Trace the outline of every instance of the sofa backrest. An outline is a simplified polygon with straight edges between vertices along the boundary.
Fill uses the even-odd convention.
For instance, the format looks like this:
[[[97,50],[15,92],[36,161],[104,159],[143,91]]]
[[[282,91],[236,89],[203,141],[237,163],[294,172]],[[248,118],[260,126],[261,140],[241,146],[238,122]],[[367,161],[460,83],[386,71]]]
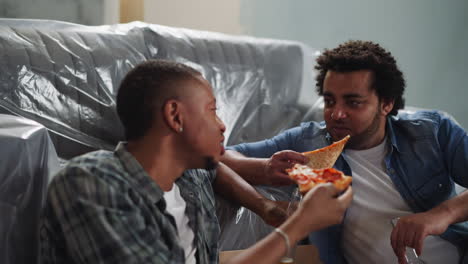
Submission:
[[[169,59],[187,64],[199,70],[214,88],[220,107],[220,115],[227,125],[226,137],[229,144],[256,140],[271,136],[300,122],[304,113],[313,102],[299,103],[299,98],[302,87],[313,89],[311,84],[304,84],[304,58],[312,52],[298,42],[232,36],[216,33],[166,27],[138,22],[107,26],[85,26],[56,21],[0,19],[0,109],[4,112],[23,116],[38,121],[49,129],[59,155],[66,159],[96,148],[112,149],[118,141],[123,139],[123,131],[115,111],[115,97],[120,83],[126,73],[138,63],[154,58]]]

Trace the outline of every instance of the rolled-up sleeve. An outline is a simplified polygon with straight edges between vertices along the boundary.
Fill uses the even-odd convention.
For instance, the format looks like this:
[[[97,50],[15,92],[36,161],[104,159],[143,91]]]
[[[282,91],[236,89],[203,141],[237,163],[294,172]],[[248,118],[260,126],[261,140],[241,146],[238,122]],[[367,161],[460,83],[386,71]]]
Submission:
[[[295,143],[299,137],[301,139],[302,131],[302,127],[296,127],[287,130],[272,138],[256,142],[248,143],[244,143],[228,147],[228,149],[237,151],[248,157],[267,158],[271,157],[276,152],[293,148]]]

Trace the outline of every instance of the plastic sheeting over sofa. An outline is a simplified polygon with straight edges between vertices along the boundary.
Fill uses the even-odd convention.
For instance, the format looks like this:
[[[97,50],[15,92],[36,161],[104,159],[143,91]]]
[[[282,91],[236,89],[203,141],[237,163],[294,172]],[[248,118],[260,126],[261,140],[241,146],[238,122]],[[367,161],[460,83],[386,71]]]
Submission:
[[[128,71],[137,64],[150,58],[161,58],[185,63],[199,70],[212,85],[220,107],[219,114],[227,126],[226,136],[228,144],[260,139],[273,135],[283,129],[298,123],[309,105],[313,104],[313,100],[305,101],[300,98],[312,98],[299,95],[314,93],[311,75],[313,55],[311,50],[297,42],[230,36],[217,33],[172,28],[138,22],[107,26],[86,26],[54,21],[0,19],[0,72],[0,106],[4,111],[27,117],[40,122],[53,132],[53,137],[59,156],[69,158],[95,148],[111,149],[124,136],[115,111],[115,98],[120,82]]]
[[[19,117],[0,114],[0,144],[1,148],[0,155],[0,263],[6,264],[15,263],[37,263],[38,257],[38,236],[39,214],[44,202],[48,180],[59,169],[58,158],[46,129],[36,122]]]
[[[60,157],[66,159],[94,149],[113,149],[115,144],[123,138],[123,132],[115,111],[115,97],[120,83],[126,73],[137,64],[146,60],[156,58],[178,61],[191,66],[200,71],[213,87],[220,109],[218,113],[227,126],[226,137],[228,145],[267,138],[302,121],[306,112],[315,103],[313,73],[314,51],[298,42],[225,35],[216,33],[168,27],[138,22],[104,26],[86,26],[56,21],[0,19],[0,108],[0,112],[16,114],[39,122],[49,129],[50,135]],[[219,199],[218,208],[223,229],[220,244],[222,249],[235,249],[247,247],[271,231],[271,227],[266,226],[259,217],[244,208],[237,208]],[[278,189],[265,187],[257,187],[269,199],[280,200],[288,199],[291,188]],[[247,226],[250,232],[244,232]]]

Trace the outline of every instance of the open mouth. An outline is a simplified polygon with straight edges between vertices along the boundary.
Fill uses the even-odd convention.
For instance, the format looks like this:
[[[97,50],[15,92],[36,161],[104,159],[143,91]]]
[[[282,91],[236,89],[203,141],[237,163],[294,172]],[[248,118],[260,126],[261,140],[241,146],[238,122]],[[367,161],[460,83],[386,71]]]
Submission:
[[[349,128],[343,127],[332,127],[330,132],[334,135],[338,137],[336,138],[341,138],[341,136],[345,136],[351,134],[350,132],[351,132]]]
[[[220,143],[221,151],[220,149],[220,153],[222,156],[225,152],[224,141],[224,138]]]

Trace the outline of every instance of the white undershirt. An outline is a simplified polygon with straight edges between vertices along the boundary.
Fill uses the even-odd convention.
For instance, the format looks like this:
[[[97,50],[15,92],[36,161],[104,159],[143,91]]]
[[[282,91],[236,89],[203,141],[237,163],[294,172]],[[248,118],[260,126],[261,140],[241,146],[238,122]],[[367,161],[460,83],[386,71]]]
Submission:
[[[345,216],[342,241],[345,256],[349,264],[374,263],[397,263],[397,259],[393,252],[390,242],[390,236],[393,228],[391,223],[391,219],[411,214],[414,214],[400,195],[387,173],[384,164],[384,159],[386,152],[386,140],[383,143],[371,149],[358,151],[354,150],[345,150],[346,158],[352,170],[353,182],[353,201]],[[428,236],[424,241],[423,251],[420,258],[428,264],[438,263],[445,264],[458,263],[460,256],[456,246],[437,236]]]
[[[196,249],[193,245],[194,235],[193,231],[188,224],[189,223],[189,219],[185,213],[186,203],[180,194],[180,190],[177,184],[173,184],[173,188],[169,191],[164,193],[164,198],[167,206],[166,207],[167,212],[173,216],[175,220],[178,232],[179,245],[183,247],[185,254],[185,263],[194,264],[196,263],[195,255],[196,253]]]

